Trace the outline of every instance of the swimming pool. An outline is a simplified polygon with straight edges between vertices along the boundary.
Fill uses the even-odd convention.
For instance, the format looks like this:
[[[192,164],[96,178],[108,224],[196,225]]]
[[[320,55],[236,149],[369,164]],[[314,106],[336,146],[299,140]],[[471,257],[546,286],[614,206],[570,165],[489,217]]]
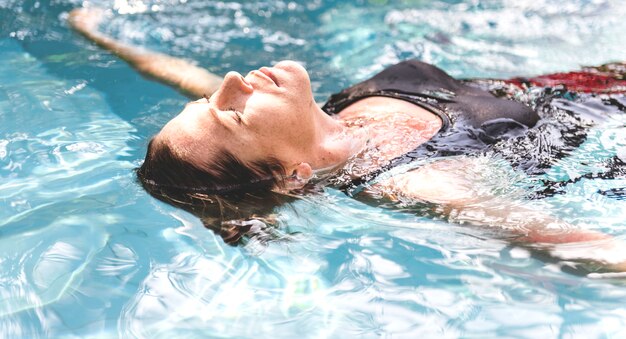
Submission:
[[[626,333],[626,290],[622,280],[600,280],[563,273],[558,263],[542,261],[481,231],[397,211],[369,206],[332,190],[279,209],[281,230],[295,234],[294,239],[265,246],[253,242],[241,247],[229,247],[191,215],[151,199],[135,182],[132,169],[140,164],[148,138],[188,101],[170,89],[142,78],[125,64],[70,32],[64,21],[69,10],[83,4],[76,0],[26,1],[0,0],[0,268],[0,332],[3,337],[78,336],[296,337],[396,336],[401,337],[623,337]],[[330,93],[366,77],[398,60],[416,56],[461,77],[506,77],[576,69],[580,65],[625,60],[626,8],[617,1],[536,1],[530,4],[502,1],[361,1],[235,2],[115,0],[90,2],[118,13],[102,29],[124,40],[194,60],[220,75],[231,68],[242,72],[285,58],[300,60],[309,70],[320,102]],[[565,193],[535,202],[563,219],[625,239],[626,201],[603,195],[597,191],[626,187],[626,180],[582,180],[567,187]],[[593,131],[582,147],[557,165],[547,176],[555,180],[582,174],[626,147],[625,116],[617,116]]]

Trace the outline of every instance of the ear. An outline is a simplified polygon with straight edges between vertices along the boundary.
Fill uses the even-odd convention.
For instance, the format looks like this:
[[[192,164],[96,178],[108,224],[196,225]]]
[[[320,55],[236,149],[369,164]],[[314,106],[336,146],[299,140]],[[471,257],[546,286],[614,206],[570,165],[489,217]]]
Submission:
[[[300,163],[293,168],[290,176],[285,179],[285,189],[287,190],[298,189],[304,187],[313,176],[313,171],[311,166],[307,163]]]

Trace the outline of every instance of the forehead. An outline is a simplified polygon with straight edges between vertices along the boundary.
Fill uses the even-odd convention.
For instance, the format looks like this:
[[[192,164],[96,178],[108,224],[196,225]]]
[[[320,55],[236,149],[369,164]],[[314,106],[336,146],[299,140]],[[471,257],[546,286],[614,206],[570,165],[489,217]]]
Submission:
[[[169,139],[178,138],[186,138],[191,137],[198,132],[203,121],[203,116],[208,110],[208,105],[203,105],[197,102],[193,102],[186,104],[185,108],[176,116],[172,119],[164,126],[159,134],[160,134]]]
[[[219,131],[214,120],[210,119],[208,111],[209,107],[205,99],[201,99],[204,103],[197,101],[191,102],[186,105],[182,112],[167,123],[160,131],[155,138],[167,143],[177,155],[185,159],[192,157],[199,157],[205,160],[210,154],[211,149],[220,148],[219,142],[220,138],[217,135]]]

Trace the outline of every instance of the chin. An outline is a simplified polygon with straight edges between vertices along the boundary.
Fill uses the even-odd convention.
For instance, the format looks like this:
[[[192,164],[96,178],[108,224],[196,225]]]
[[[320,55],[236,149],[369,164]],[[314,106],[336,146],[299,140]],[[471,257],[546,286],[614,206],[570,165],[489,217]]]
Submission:
[[[297,62],[290,60],[283,60],[285,61],[281,61],[274,66],[274,68],[283,70],[295,76],[300,77],[306,77],[307,81],[309,78],[308,73],[304,67],[300,64]]]
[[[287,75],[290,79],[293,85],[293,89],[301,93],[312,94],[311,84],[308,72],[306,70],[302,65],[294,61],[286,60],[287,61],[282,61],[276,64],[275,68],[285,71]]]

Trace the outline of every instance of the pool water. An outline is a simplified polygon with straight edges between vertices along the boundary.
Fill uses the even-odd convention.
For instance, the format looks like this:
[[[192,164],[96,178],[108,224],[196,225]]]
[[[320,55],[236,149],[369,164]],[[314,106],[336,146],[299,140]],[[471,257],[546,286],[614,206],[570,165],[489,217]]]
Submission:
[[[621,279],[595,279],[563,272],[564,263],[544,261],[481,230],[446,223],[413,213],[369,206],[332,189],[279,208],[277,212],[281,232],[294,234],[291,240],[264,245],[254,241],[239,247],[228,246],[192,215],[152,199],[136,184],[132,169],[141,164],[148,139],[188,101],[178,93],[141,77],[124,63],[70,31],[65,22],[68,11],[84,4],[76,0],[30,1],[0,0],[0,336],[5,337],[169,337],[389,337],[624,337],[626,333],[626,286]],[[220,75],[232,69],[242,72],[284,59],[299,60],[309,69],[317,99],[322,102],[331,93],[364,78],[399,60],[415,57],[433,63],[457,77],[505,77],[571,70],[584,66],[626,59],[626,7],[618,0],[488,1],[336,1],[330,0],[249,2],[184,0],[119,0],[89,2],[116,13],[101,28],[121,40],[192,60]],[[563,193],[531,203],[569,222],[626,240],[626,200],[597,192],[626,188],[626,180],[583,179],[564,188]],[[626,159],[626,116],[614,113],[607,121],[591,130],[585,143],[544,175],[549,180],[565,180],[601,167],[605,160],[617,154]]]

